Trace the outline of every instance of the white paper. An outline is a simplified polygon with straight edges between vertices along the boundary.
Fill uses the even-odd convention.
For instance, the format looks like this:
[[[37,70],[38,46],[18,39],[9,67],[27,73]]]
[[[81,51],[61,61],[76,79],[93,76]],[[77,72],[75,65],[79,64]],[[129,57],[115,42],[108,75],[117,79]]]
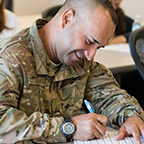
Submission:
[[[130,53],[130,51],[129,44],[114,44],[112,45],[107,45],[103,48],[100,49],[100,51],[108,51],[113,52],[111,51],[115,52],[119,52]]]
[[[115,139],[116,134],[117,136],[117,132],[106,132],[106,133],[101,139],[97,139],[88,141],[82,141],[74,140],[74,144],[135,144],[134,139],[133,137],[126,137],[125,139],[117,141]],[[144,144],[144,140],[141,136],[141,140],[142,144]]]

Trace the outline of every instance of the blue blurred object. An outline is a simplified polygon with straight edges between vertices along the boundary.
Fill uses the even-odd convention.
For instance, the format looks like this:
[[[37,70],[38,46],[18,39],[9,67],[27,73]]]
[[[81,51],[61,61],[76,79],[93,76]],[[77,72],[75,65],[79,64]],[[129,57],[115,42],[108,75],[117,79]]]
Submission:
[[[92,105],[89,101],[85,100],[84,101],[84,102],[86,106],[90,113],[94,113],[95,111]]]

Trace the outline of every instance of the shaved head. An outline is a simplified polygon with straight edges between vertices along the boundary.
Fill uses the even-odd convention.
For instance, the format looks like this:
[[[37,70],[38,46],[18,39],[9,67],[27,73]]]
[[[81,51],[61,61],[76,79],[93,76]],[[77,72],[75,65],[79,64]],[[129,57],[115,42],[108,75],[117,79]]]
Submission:
[[[41,28],[46,33],[44,34],[48,34],[49,40],[49,42],[46,38],[44,42],[48,44],[47,49],[48,55],[53,62],[58,63],[60,62],[66,65],[73,65],[80,60],[86,58],[89,62],[93,59],[95,54],[97,50],[98,49],[105,46],[111,38],[113,36],[115,29],[116,25],[118,22],[117,16],[113,7],[109,0],[66,0],[59,11],[57,13],[46,25]],[[43,33],[42,36],[43,38]]]
[[[59,12],[61,13],[62,11],[62,14],[65,10],[70,9],[71,9],[75,12],[75,16],[81,18],[87,16],[85,15],[90,16],[94,10],[96,10],[97,7],[101,5],[110,15],[115,26],[116,24],[117,26],[118,21],[117,14],[116,14],[114,9],[112,5],[109,1],[110,0],[66,0],[64,4],[60,10]]]

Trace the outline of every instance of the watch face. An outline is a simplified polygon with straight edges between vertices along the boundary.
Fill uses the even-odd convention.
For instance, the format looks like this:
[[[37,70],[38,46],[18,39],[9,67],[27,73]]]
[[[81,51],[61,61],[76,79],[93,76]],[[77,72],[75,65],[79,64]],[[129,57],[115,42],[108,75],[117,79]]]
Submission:
[[[72,134],[74,131],[74,125],[71,123],[67,122],[64,126],[64,132],[67,134]]]

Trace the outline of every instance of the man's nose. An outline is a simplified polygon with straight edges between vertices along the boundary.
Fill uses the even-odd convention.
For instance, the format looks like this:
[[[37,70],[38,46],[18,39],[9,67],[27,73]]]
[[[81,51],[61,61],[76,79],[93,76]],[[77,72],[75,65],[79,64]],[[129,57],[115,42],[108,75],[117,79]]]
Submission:
[[[98,48],[92,48],[88,50],[85,50],[84,52],[85,56],[87,59],[87,60],[91,61],[94,57],[96,53],[97,49]]]

